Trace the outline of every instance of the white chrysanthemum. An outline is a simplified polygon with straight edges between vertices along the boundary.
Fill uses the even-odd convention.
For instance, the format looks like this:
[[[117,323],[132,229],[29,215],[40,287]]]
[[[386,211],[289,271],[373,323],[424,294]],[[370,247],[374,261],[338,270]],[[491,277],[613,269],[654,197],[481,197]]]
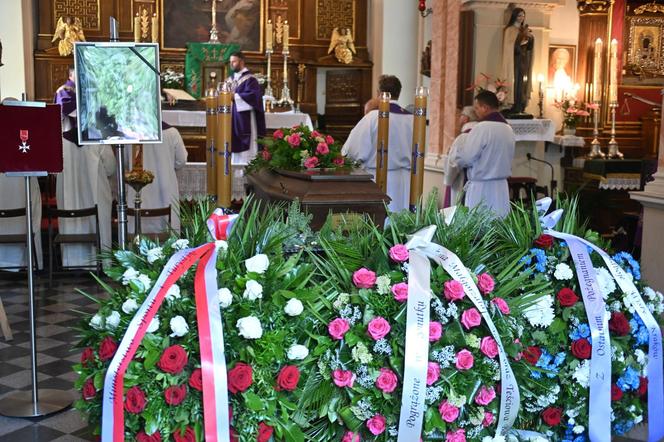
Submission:
[[[579,414],[579,409],[577,408],[569,408],[566,412],[567,415],[572,418],[577,417]]]
[[[246,283],[246,287],[242,297],[251,301],[262,298],[263,288],[261,284],[254,280],[248,280]]]
[[[368,364],[373,361],[373,357],[364,343],[360,342],[352,349],[351,354],[354,360],[363,364]]]
[[[570,266],[564,263],[557,264],[555,269],[554,276],[557,280],[569,280],[573,278],[574,274]]]
[[[181,250],[187,248],[189,244],[189,240],[185,239],[178,239],[173,243],[172,248],[175,250]]]
[[[616,290],[616,285],[614,280],[612,276],[608,270],[604,267],[595,268],[597,276],[597,281],[602,295],[606,300],[607,296]]]
[[[89,323],[91,327],[97,330],[101,330],[103,327],[104,320],[102,316],[98,313],[91,318],[91,319]]]
[[[245,261],[245,265],[248,272],[252,272],[262,274],[268,269],[269,265],[269,260],[266,254],[258,254],[250,258]]]
[[[386,294],[390,293],[391,286],[391,282],[389,276],[387,275],[381,275],[376,279],[377,291],[380,294]]]
[[[347,293],[340,293],[337,297],[335,301],[333,303],[333,307],[337,310],[341,310],[350,300],[350,295]]]
[[[573,427],[573,433],[576,434],[581,434],[585,431],[585,427],[581,425],[577,425]]]
[[[155,248],[149,249],[146,254],[147,261],[151,264],[160,259],[164,257],[163,251],[161,247],[157,247]]]
[[[232,303],[233,297],[231,291],[227,288],[220,288],[218,291],[218,297],[220,305],[221,308],[225,308],[229,307]]]
[[[134,269],[135,268],[129,267],[123,274],[122,279],[122,283],[123,285],[127,285],[131,282],[130,281],[134,280],[139,276],[139,272]]]
[[[304,308],[302,302],[296,298],[291,298],[287,303],[284,308],[285,313],[290,316],[298,316],[303,312]]]
[[[590,367],[589,360],[584,360],[576,369],[572,377],[577,381],[577,383],[586,389],[589,385],[590,371]]]
[[[187,334],[189,330],[188,325],[186,321],[183,317],[178,315],[170,319],[170,325],[172,332],[170,335],[172,337],[181,337]]]
[[[166,300],[171,301],[182,298],[181,297],[181,292],[180,288],[177,284],[173,284],[169,289],[165,297]]]
[[[552,323],[555,318],[555,315],[553,307],[553,298],[550,294],[541,298],[534,304],[524,310],[523,315],[529,322],[533,326],[546,328]]]
[[[151,321],[146,331],[149,333],[153,333],[157,331],[160,324],[159,317],[157,314]]]
[[[304,359],[308,356],[309,352],[308,348],[302,345],[294,344],[289,348],[287,352],[287,356],[289,360],[300,360]]]
[[[141,274],[135,279],[141,284],[143,291],[144,292],[148,292],[151,286],[152,286],[152,282],[150,278],[146,275],[145,274]]]
[[[116,329],[119,324],[120,320],[120,316],[119,312],[115,311],[112,311],[110,315],[106,317],[106,321],[105,322],[107,331],[108,330],[112,330]]]
[[[249,316],[247,317],[241,318],[237,321],[236,326],[238,329],[240,335],[247,339],[259,339],[262,335],[263,331],[260,321],[257,317],[253,316]]]
[[[123,303],[121,308],[123,312],[127,314],[131,314],[132,313],[138,309],[138,305],[136,301],[134,299],[130,298],[131,299],[128,299]]]

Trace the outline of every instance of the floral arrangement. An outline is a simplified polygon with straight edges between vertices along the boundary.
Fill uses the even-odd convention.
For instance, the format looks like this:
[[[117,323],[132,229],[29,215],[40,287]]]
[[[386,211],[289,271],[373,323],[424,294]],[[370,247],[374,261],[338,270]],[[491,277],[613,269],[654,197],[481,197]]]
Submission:
[[[501,105],[504,103],[507,97],[508,90],[506,81],[496,78],[493,82],[491,77],[484,73],[480,73],[480,76],[475,80],[473,84],[466,88],[467,91],[474,91],[474,93],[478,93],[484,90],[487,90],[495,93]]]
[[[310,129],[304,125],[289,127],[275,130],[271,137],[259,141],[263,146],[263,150],[259,154],[248,166],[248,171],[253,171],[265,168],[290,170],[337,169],[351,166],[351,161],[345,158],[341,153],[342,146],[332,137]]]
[[[598,108],[598,105],[593,103],[587,103],[579,102],[571,98],[566,98],[563,100],[554,100],[554,106],[562,111],[563,119],[563,126],[569,128],[576,128],[579,121],[582,118],[590,116],[590,111]]]
[[[184,73],[175,71],[169,68],[160,74],[161,82],[161,86],[163,90],[163,88],[176,89],[184,89]]]

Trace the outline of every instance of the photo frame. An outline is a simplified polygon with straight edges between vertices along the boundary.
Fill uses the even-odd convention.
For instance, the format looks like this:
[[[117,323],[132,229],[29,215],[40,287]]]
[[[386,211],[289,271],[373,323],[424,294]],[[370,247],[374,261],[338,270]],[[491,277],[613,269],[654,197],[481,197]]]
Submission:
[[[547,84],[553,86],[557,77],[564,74],[568,76],[572,83],[574,83],[576,76],[576,46],[572,45],[550,44],[548,51],[548,69]]]

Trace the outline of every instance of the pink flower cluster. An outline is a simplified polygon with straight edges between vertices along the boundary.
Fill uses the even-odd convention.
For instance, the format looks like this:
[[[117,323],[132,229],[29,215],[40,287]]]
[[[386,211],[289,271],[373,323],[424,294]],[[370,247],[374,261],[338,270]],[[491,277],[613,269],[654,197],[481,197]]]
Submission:
[[[331,337],[337,340],[342,340],[346,332],[350,329],[350,325],[345,319],[341,318],[336,318],[328,324],[328,331]]]
[[[456,301],[462,299],[465,295],[464,289],[462,284],[455,280],[451,280],[444,283],[444,294],[445,298],[449,301]]]
[[[334,384],[341,388],[344,387],[352,387],[354,383],[355,377],[354,373],[349,370],[345,370],[335,369],[332,374]]]
[[[395,389],[397,385],[398,380],[396,374],[391,370],[387,368],[381,368],[379,375],[376,380],[375,383],[378,388],[385,393],[392,393]]]
[[[365,268],[361,268],[353,273],[352,279],[355,286],[359,288],[372,288],[376,281],[376,274],[372,271]]]
[[[389,255],[392,260],[398,263],[406,262],[409,258],[409,253],[408,249],[405,245],[401,244],[397,244],[389,249]]]
[[[408,284],[403,282],[395,284],[391,287],[391,291],[393,295],[395,300],[399,302],[405,302],[408,297]]]
[[[365,423],[367,427],[372,434],[376,436],[381,434],[385,431],[386,425],[386,421],[385,417],[379,414],[376,414]]]
[[[391,328],[388,322],[384,318],[380,317],[376,317],[370,321],[367,327],[367,331],[371,338],[377,341],[383,338],[390,332]]]

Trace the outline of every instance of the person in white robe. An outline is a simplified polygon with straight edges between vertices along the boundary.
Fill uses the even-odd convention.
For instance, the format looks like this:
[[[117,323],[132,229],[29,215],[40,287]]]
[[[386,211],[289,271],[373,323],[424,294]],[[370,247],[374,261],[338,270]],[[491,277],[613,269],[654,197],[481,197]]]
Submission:
[[[389,75],[382,75],[379,80],[379,92],[390,92],[392,100],[390,104],[388,151],[387,195],[392,199],[387,208],[394,213],[409,208],[409,195],[413,126],[413,116],[398,105],[398,100],[401,90],[401,84],[397,77]],[[376,152],[378,121],[378,110],[371,110],[362,118],[352,130],[342,149],[342,153],[353,160],[360,162],[363,168],[375,178],[376,170]]]
[[[469,133],[477,123],[477,117],[474,112],[472,106],[465,106],[459,119],[461,126],[460,134],[454,140],[449,152],[444,156],[443,165],[444,175],[443,179],[446,187],[445,203],[445,207],[453,206],[459,203],[463,193],[465,174],[464,169],[459,167],[452,159],[458,150],[462,148]]]
[[[474,105],[474,110],[480,120],[465,138],[463,145],[454,152],[450,159],[457,167],[466,168],[467,177],[465,203],[467,207],[474,207],[482,205],[490,209],[499,217],[504,217],[508,214],[510,209],[509,192],[507,178],[511,175],[511,171],[515,148],[515,137],[512,129],[498,111],[499,103],[498,99],[494,93],[486,90],[476,94]]]
[[[179,131],[174,127],[166,126],[162,133],[162,144],[143,144],[143,168],[154,173],[154,181],[141,190],[142,209],[153,209],[171,206],[171,228],[176,232],[180,231],[179,205],[180,195],[176,171],[185,166],[188,154]],[[141,221],[141,233],[159,233],[168,230],[167,219],[163,217],[147,218],[143,217]],[[132,159],[134,155],[133,146],[126,146],[125,151],[125,162],[130,170],[133,165]],[[131,187],[127,185],[126,190],[127,203],[129,207],[133,207],[135,192]],[[134,218],[129,216],[128,229],[129,234],[134,234]]]
[[[62,210],[71,209],[82,209],[98,206],[99,228],[102,251],[110,249],[112,240],[111,225],[112,194],[109,178],[114,175],[116,162],[112,149],[109,145],[89,145],[81,146],[77,145],[76,127],[63,134],[63,147],[64,163],[63,172],[57,176],[56,191],[57,207]],[[62,244],[62,253],[63,265],[67,267],[80,267],[93,265],[97,257],[95,249],[92,245],[82,244]],[[86,234],[95,232],[95,221],[93,216],[83,218],[59,219],[58,228],[61,234]]]
[[[0,174],[0,209],[21,209],[26,207],[25,182],[24,177],[9,177],[4,174]],[[40,188],[36,177],[30,177],[32,219],[34,236],[34,243],[37,260],[37,266],[40,270],[43,266],[41,233],[41,222],[42,212]],[[2,244],[0,248],[0,267],[16,267],[5,270],[18,271],[18,267],[27,267],[27,248],[25,244]],[[27,228],[25,216],[14,218],[0,218],[0,233],[5,234],[26,234]]]

